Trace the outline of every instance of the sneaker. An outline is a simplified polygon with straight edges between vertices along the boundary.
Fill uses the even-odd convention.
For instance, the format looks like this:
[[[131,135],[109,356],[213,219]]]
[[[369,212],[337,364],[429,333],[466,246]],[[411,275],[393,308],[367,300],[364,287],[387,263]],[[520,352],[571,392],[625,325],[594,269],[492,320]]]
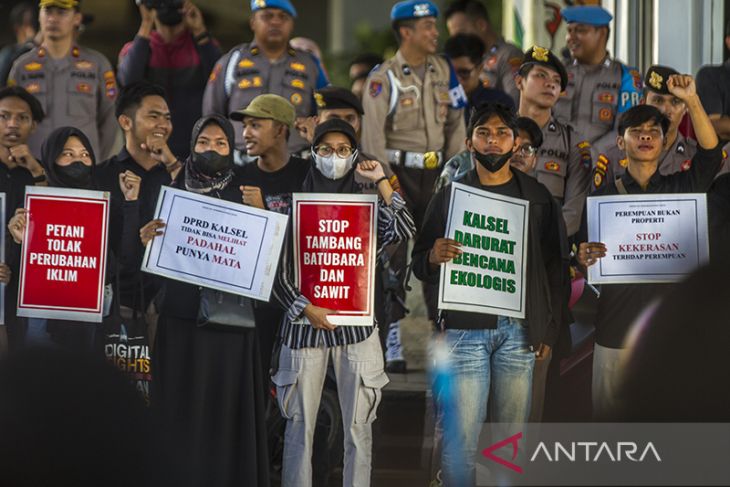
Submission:
[[[403,353],[403,348],[401,343],[400,328],[400,323],[397,321],[390,324],[388,334],[386,340],[386,350],[385,354],[386,362],[386,371],[390,373],[406,373],[406,362]]]

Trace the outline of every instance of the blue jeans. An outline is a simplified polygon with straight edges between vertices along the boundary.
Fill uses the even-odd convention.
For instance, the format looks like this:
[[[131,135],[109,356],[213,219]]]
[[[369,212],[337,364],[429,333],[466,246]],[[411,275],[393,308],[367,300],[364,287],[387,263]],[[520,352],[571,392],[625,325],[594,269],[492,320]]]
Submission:
[[[526,423],[529,417],[532,385],[532,378],[535,356],[530,349],[527,329],[522,320],[499,316],[496,329],[465,330],[446,329],[445,339],[448,350],[450,372],[453,378],[452,387],[454,410],[457,415],[456,431],[444,431],[442,461],[445,486],[473,485],[475,481],[475,455],[482,424],[486,421],[488,406],[491,423]]]

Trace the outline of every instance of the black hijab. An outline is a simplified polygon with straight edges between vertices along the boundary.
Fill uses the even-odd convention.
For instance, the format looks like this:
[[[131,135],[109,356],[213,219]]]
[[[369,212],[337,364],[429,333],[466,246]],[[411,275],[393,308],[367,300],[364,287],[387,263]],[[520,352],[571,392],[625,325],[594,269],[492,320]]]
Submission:
[[[56,187],[82,189],[93,189],[95,185],[93,184],[96,164],[95,155],[91,144],[87,136],[80,130],[74,127],[67,126],[58,128],[51,132],[44,142],[42,147],[41,156],[41,165],[43,166],[49,186]],[[63,151],[65,145],[68,139],[73,136],[77,137],[89,153],[92,162],[90,182],[87,187],[79,187],[72,185],[65,181],[59,173],[56,161]]]
[[[205,194],[215,190],[220,190],[226,187],[232,179],[233,175],[233,152],[235,148],[235,136],[233,127],[229,120],[222,116],[217,114],[213,114],[207,116],[201,117],[195,124],[192,130],[190,154],[186,160],[184,166],[184,180],[185,188],[189,191]],[[228,157],[230,162],[229,166],[225,169],[213,175],[205,174],[196,164],[194,158],[196,157],[195,148],[197,140],[203,130],[211,123],[218,125],[223,131],[229,144],[230,152]]]
[[[356,183],[355,178],[355,167],[360,158],[359,154],[351,168],[341,178],[335,179],[331,179],[323,175],[316,167],[314,149],[318,143],[327,133],[336,132],[341,133],[349,138],[353,147],[358,147],[354,130],[347,122],[337,119],[332,119],[318,125],[315,130],[312,147],[312,152],[313,162],[309,171],[303,183],[302,192],[327,193],[352,194],[359,192],[359,187]]]

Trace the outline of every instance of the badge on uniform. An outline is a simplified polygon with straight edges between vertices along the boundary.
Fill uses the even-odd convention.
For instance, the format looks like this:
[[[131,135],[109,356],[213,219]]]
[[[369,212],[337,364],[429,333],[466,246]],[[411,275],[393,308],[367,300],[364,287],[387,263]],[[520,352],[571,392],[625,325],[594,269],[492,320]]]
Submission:
[[[238,64],[238,68],[249,68],[255,66],[255,63],[251,60],[247,58],[243,58]]]
[[[611,109],[609,108],[603,108],[599,110],[599,120],[604,121],[611,121],[613,117],[613,113]]]
[[[37,62],[31,62],[33,63],[28,63],[24,65],[24,70],[27,71],[31,72],[38,71],[42,69],[43,65]]]
[[[595,187],[597,188],[601,186],[603,182],[603,175],[598,172],[597,171],[594,175],[593,182]]]
[[[400,106],[404,108],[407,108],[413,106],[414,102],[414,98],[410,97],[402,97],[400,101]]]
[[[211,84],[216,81],[216,80],[220,73],[222,69],[222,65],[219,64],[218,63],[212,71],[209,77],[208,83]]]
[[[293,93],[290,97],[290,101],[293,105],[297,106],[301,104],[303,100],[302,96],[298,93]]]
[[[691,167],[692,165],[692,161],[691,159],[687,159],[681,164],[680,168],[682,172],[688,171]]]
[[[262,78],[258,76],[255,76],[253,79],[253,86],[256,87],[260,87],[263,85]]]
[[[626,158],[619,160],[619,164],[622,168],[626,168],[628,165],[628,159]]]
[[[83,60],[81,61],[77,61],[75,64],[75,68],[81,70],[92,70],[95,66],[93,62]]]
[[[35,94],[40,92],[41,88],[39,83],[30,83],[24,87],[27,92],[31,94]]]
[[[377,81],[371,81],[369,87],[369,92],[370,96],[374,98],[378,96],[382,91],[383,86],[381,82]]]
[[[302,91],[305,87],[305,84],[303,80],[299,79],[293,79],[291,82],[291,86],[298,89],[302,89]]]
[[[86,83],[77,83],[76,88],[77,92],[87,94],[91,94],[92,92],[92,88],[90,84]]]
[[[292,70],[300,72],[304,72],[306,71],[306,67],[303,63],[295,62],[291,62],[289,66]]]
[[[547,171],[558,172],[560,169],[560,164],[554,161],[548,161],[550,162],[546,162],[544,166]]]
[[[251,88],[252,84],[251,80],[247,78],[244,78],[239,81],[238,86],[239,89],[246,89]]]
[[[604,103],[614,103],[614,97],[612,93],[608,92],[604,92],[599,94],[597,98],[599,102]]]

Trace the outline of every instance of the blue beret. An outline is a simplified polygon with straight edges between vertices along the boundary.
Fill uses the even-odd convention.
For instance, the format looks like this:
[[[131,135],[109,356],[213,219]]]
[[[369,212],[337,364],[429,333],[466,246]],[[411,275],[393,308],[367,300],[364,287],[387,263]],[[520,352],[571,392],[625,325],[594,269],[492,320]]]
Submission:
[[[561,14],[568,24],[575,23],[586,24],[596,26],[608,26],[613,17],[607,10],[599,6],[574,6],[561,9]]]
[[[436,5],[430,1],[418,0],[407,0],[396,3],[392,8],[391,13],[391,21],[403,20],[426,17],[438,17],[439,11]]]
[[[284,11],[296,19],[297,14],[295,8],[289,0],[251,0],[251,11],[254,12],[258,10],[269,8],[275,8],[280,9]]]

